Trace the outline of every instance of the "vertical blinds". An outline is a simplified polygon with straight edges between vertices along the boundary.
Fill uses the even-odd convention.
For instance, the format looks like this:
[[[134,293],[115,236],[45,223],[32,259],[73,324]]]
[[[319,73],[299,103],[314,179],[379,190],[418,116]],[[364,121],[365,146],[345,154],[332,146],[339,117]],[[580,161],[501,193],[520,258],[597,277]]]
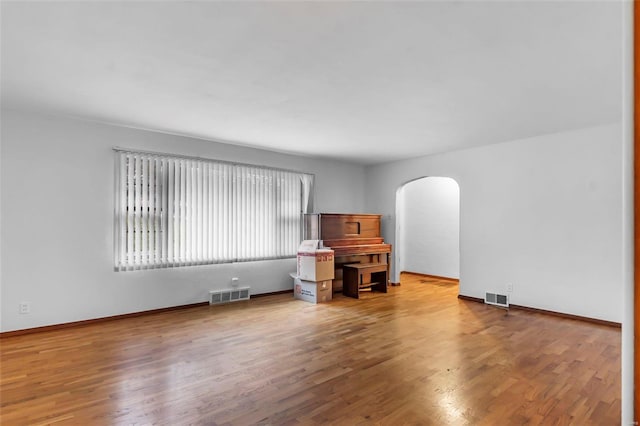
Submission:
[[[116,155],[115,237],[115,270],[128,270],[271,259],[295,256],[301,236],[301,213],[307,213],[311,208],[314,175],[210,160],[117,150]]]

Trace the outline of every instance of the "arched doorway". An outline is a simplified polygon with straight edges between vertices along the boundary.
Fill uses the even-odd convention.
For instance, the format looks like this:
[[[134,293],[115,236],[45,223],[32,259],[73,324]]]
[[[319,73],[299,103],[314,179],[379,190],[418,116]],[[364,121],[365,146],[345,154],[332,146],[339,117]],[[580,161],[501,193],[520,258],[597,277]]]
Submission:
[[[460,275],[460,189],[458,184],[453,178],[429,176],[410,181],[398,189],[396,196],[396,224],[395,273],[394,281],[398,282],[402,271],[459,279]]]

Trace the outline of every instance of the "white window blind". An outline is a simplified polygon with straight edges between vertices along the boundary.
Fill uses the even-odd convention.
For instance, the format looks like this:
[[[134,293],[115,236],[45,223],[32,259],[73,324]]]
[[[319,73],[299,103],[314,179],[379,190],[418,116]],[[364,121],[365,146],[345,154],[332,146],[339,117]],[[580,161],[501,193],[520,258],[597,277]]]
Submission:
[[[312,209],[314,175],[290,171],[195,158],[179,157],[169,155],[116,150],[115,239],[115,270],[128,270],[283,258],[295,256],[301,236],[301,216]]]

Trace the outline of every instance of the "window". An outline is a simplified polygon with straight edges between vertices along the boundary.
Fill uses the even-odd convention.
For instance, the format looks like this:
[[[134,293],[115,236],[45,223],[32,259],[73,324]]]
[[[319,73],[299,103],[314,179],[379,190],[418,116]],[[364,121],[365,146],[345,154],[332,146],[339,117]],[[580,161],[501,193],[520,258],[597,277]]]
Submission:
[[[182,157],[160,154],[116,150],[115,239],[115,269],[120,271],[154,268],[283,258],[295,256],[301,236],[301,215],[311,210],[314,177],[310,174],[196,158]]]

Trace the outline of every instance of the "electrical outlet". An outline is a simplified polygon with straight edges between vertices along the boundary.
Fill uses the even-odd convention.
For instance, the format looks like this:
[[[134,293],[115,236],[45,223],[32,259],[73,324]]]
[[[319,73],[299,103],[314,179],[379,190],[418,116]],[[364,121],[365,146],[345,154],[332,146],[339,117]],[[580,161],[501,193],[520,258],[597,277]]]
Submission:
[[[233,286],[237,286],[239,283],[239,278],[237,277],[233,277],[231,280],[232,287]]]
[[[507,283],[506,286],[506,291],[509,292],[513,292],[514,288],[512,283]]]
[[[20,303],[19,304],[19,313],[22,314],[29,314],[30,312],[30,302],[22,302]]]

